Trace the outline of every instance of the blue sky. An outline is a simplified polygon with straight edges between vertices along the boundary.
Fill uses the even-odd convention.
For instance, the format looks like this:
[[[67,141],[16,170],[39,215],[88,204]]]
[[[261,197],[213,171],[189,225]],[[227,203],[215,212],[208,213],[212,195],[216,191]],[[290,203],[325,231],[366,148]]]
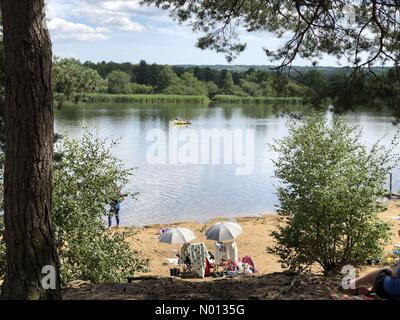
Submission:
[[[87,60],[96,61],[137,62],[142,59],[150,63],[171,64],[227,64],[223,54],[218,54],[209,50],[200,50],[194,46],[199,35],[194,34],[188,26],[179,25],[170,18],[167,12],[154,7],[141,7],[138,0],[47,0],[47,23],[52,37],[54,54],[61,57],[74,57],[83,61]],[[232,64],[253,64],[260,65],[271,64],[263,52],[262,48],[274,49],[278,47],[282,40],[266,33],[250,33],[244,32],[241,37],[247,44],[247,49]],[[325,57],[318,64],[323,65],[336,65],[335,60],[329,57]],[[297,59],[294,64],[301,65],[309,65],[310,63],[301,59]]]

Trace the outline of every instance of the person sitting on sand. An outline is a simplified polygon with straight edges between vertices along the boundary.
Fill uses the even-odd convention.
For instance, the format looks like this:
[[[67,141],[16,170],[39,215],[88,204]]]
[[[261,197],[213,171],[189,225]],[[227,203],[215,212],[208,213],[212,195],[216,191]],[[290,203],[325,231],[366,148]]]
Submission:
[[[357,295],[361,294],[369,294],[369,289],[364,285],[373,284],[372,291],[376,293],[380,297],[386,299],[400,299],[400,263],[396,268],[392,269],[389,267],[383,268],[358,278],[349,283],[349,286],[354,288],[355,286],[356,289],[343,290],[344,292]]]

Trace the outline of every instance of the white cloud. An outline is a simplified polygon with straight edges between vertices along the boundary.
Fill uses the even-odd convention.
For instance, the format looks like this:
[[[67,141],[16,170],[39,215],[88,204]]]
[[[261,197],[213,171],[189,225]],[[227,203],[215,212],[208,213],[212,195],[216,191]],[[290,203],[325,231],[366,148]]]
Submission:
[[[81,23],[76,23],[60,18],[52,18],[47,21],[47,25],[50,32],[53,38],[57,40],[76,40],[80,41],[95,40],[100,40],[107,39],[107,37],[104,33],[108,31],[105,27],[98,27],[94,28],[88,25]]]
[[[46,10],[48,21],[48,26],[53,39],[57,41],[72,41],[101,40],[110,38],[106,33],[114,31],[139,32],[146,30],[145,26],[134,19],[135,13],[148,11],[148,8],[141,8],[138,0],[128,1],[119,1],[101,0],[97,1],[91,0],[48,0],[46,6]]]
[[[127,17],[123,16],[119,17],[115,17],[105,17],[102,22],[102,25],[107,26],[111,28],[116,28],[123,31],[144,31],[145,27],[142,25],[138,23],[133,21]]]
[[[140,11],[144,9],[145,7],[140,6],[140,1],[132,0],[124,1],[118,0],[116,1],[96,1],[105,9],[115,11]]]
[[[112,3],[111,1],[100,1],[93,3],[89,1],[84,1],[76,0],[74,5],[69,14],[78,19],[83,19],[100,26],[105,26],[110,29],[115,29],[125,31],[135,31],[139,32],[145,30],[145,26],[136,21],[133,21],[129,12],[125,12],[122,7]],[[127,1],[127,4],[131,2],[132,9],[134,6],[136,1]]]
[[[159,27],[155,26],[153,30],[161,34],[168,35],[166,36],[180,37],[193,40],[194,41],[196,41],[197,37],[197,35],[188,27],[180,25],[179,26],[173,25],[174,26],[163,27]]]

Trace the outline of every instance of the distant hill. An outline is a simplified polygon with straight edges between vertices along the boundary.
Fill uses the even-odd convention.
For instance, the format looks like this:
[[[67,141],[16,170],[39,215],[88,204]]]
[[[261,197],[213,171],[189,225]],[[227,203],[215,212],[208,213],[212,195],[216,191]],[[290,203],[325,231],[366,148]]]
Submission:
[[[219,70],[227,70],[235,72],[244,72],[250,69],[259,70],[273,70],[274,66],[268,65],[202,65],[186,64],[181,65],[174,65],[178,67],[189,68],[196,68],[194,67],[203,68],[207,68]],[[320,66],[315,67],[311,66],[294,66],[291,68],[301,73],[305,73],[311,70],[318,70],[324,74],[331,74],[337,72],[348,72],[353,69],[349,67]],[[390,67],[373,67],[372,70],[377,73],[381,73],[390,69]]]

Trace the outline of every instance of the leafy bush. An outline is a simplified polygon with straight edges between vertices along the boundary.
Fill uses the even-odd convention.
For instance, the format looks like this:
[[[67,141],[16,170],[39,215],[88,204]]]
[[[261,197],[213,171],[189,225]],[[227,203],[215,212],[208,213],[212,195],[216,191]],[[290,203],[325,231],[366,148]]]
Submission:
[[[152,94],[154,91],[153,87],[151,86],[140,84],[135,83],[131,83],[130,86],[130,93],[133,94]]]
[[[55,58],[53,66],[53,74],[52,79],[54,91],[55,92],[54,97],[58,105],[62,105],[64,101],[72,98],[74,94],[78,93],[82,95],[99,92],[105,92],[107,87],[107,83],[98,73],[98,72],[88,67],[82,65],[78,60],[72,59],[61,59]]]
[[[251,96],[262,96],[263,93],[260,85],[254,82],[251,82],[244,79],[241,79],[240,82],[240,86],[243,91],[247,94]]]
[[[63,156],[55,165],[53,180],[53,220],[56,230],[56,240],[61,262],[61,275],[64,283],[77,279],[89,281],[93,283],[122,281],[137,271],[146,271],[148,264],[148,260],[140,259],[138,253],[132,249],[126,239],[133,236],[131,231],[119,232],[111,232],[106,229],[102,218],[107,212],[107,208],[112,199],[120,196],[120,191],[133,171],[124,168],[120,160],[114,157],[105,141],[94,137],[86,132],[81,140],[61,140],[61,145],[56,149]],[[5,245],[3,236],[4,232],[4,219],[0,215],[0,279],[4,276],[6,269]],[[4,188],[2,182],[0,188]]]
[[[275,162],[276,169],[275,174],[282,181],[282,185],[278,188],[279,214],[285,218],[286,224],[280,227],[273,235],[277,243],[275,247],[267,249],[279,256],[283,267],[298,271],[305,271],[317,263],[327,272],[346,264],[359,265],[382,255],[383,246],[389,235],[389,227],[376,215],[384,209],[381,200],[385,193],[384,184],[397,158],[394,154],[377,143],[369,150],[360,142],[360,129],[346,125],[341,119],[335,119],[331,125],[317,115],[307,118],[302,126],[296,126],[294,122],[289,125],[290,135],[279,141],[272,148],[281,155]],[[397,144],[397,136],[392,142]]]
[[[208,93],[208,97],[211,98],[215,97],[219,92],[219,89],[217,85],[212,81],[208,81],[206,84],[207,91]]]
[[[108,88],[108,92],[112,94],[127,94],[131,93],[131,77],[128,73],[121,71],[116,70],[111,72],[111,73],[107,75]]]
[[[204,95],[202,96],[208,95],[207,87],[205,83],[198,80],[189,72],[185,72],[179,79],[170,85],[162,91],[163,94],[172,95]]]
[[[120,160],[113,156],[106,140],[95,138],[86,132],[81,140],[62,140],[60,150],[63,155],[62,159],[55,167],[53,178],[53,219],[56,229],[56,235],[57,245],[61,261],[62,281],[67,282],[78,279],[90,281],[94,283],[105,282],[121,281],[132,275],[137,271],[146,269],[148,261],[140,259],[137,252],[133,251],[126,240],[133,233],[125,232],[111,232],[106,229],[102,218],[107,213],[108,205],[112,199],[120,196],[120,191],[133,171],[124,167]]]

